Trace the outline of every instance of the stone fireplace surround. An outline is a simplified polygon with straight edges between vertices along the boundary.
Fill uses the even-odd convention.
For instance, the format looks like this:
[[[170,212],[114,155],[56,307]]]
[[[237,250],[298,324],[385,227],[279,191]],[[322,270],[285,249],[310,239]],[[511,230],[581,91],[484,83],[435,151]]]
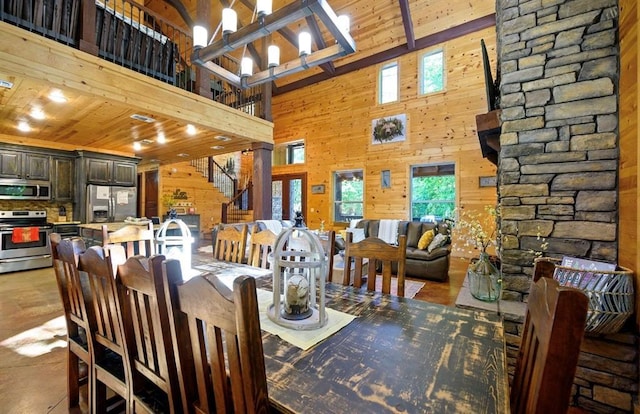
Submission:
[[[497,47],[502,118],[498,172],[499,203],[501,207],[501,255],[504,290],[500,304],[487,304],[473,299],[465,286],[461,291],[456,305],[500,312],[504,314],[509,368],[512,374],[517,355],[533,266],[534,252],[542,250],[541,237],[549,244],[543,254],[554,257],[575,256],[617,262],[618,180],[617,173],[619,164],[618,109],[619,56],[618,37],[618,0],[497,0],[496,6],[498,43]],[[637,337],[630,327],[618,334],[601,337],[585,336],[574,384],[573,404],[596,413],[633,412],[633,400],[638,395]]]

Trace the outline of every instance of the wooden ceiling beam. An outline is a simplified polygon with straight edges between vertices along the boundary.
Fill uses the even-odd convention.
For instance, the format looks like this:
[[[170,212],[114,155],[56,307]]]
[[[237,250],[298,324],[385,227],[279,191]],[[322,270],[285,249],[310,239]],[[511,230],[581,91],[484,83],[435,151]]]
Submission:
[[[416,40],[416,45],[414,50],[410,51],[405,44],[384,51],[344,65],[336,67],[334,77],[345,74],[396,58],[411,52],[433,46],[496,25],[496,15],[493,13],[441,31]],[[332,76],[323,72],[300,80],[279,86],[274,92],[274,96],[305,87],[331,78]]]
[[[399,1],[406,40],[407,38],[407,49],[410,51],[414,50],[416,46],[415,41],[415,37],[413,28],[413,24],[409,7],[408,0],[399,0]]]
[[[317,22],[313,16],[307,16],[306,21],[317,48],[320,49],[325,49],[326,45],[319,28]],[[325,72],[331,75],[335,74],[335,67],[333,62],[329,62],[319,65],[323,70]]]

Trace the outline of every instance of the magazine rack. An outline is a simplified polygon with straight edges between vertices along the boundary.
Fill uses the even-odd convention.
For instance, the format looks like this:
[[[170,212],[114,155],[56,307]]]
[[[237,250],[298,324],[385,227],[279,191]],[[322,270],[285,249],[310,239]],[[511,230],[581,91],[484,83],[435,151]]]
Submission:
[[[619,331],[634,310],[633,270],[618,266],[615,271],[595,270],[585,270],[562,266],[560,259],[548,258],[536,258],[536,281],[539,276],[552,276],[538,273],[548,273],[538,269],[553,267],[553,277],[562,285],[581,289],[589,298],[589,307],[585,330],[588,334],[612,334]]]

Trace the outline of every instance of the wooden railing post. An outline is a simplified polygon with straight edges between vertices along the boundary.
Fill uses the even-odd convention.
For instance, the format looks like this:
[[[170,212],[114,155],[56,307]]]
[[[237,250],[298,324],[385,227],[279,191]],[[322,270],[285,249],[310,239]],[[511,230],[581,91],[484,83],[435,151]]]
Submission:
[[[99,51],[99,49],[96,43],[96,7],[95,0],[82,0],[82,14],[80,25],[80,30],[79,49],[87,53],[97,56]]]
[[[221,209],[221,223],[227,223],[228,221],[228,203],[222,203]]]

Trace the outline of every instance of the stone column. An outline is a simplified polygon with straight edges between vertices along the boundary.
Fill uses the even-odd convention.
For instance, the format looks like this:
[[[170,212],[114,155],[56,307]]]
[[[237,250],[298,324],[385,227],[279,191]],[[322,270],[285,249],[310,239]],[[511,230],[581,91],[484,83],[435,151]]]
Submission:
[[[537,1],[499,0],[497,5],[502,119],[501,147],[499,165],[499,199],[501,206],[501,255],[504,278],[504,300],[523,300],[528,292],[535,252],[542,252],[549,257],[577,256],[615,262],[617,258],[617,180],[618,159],[617,88],[618,83],[617,0],[576,1],[548,0]]]

